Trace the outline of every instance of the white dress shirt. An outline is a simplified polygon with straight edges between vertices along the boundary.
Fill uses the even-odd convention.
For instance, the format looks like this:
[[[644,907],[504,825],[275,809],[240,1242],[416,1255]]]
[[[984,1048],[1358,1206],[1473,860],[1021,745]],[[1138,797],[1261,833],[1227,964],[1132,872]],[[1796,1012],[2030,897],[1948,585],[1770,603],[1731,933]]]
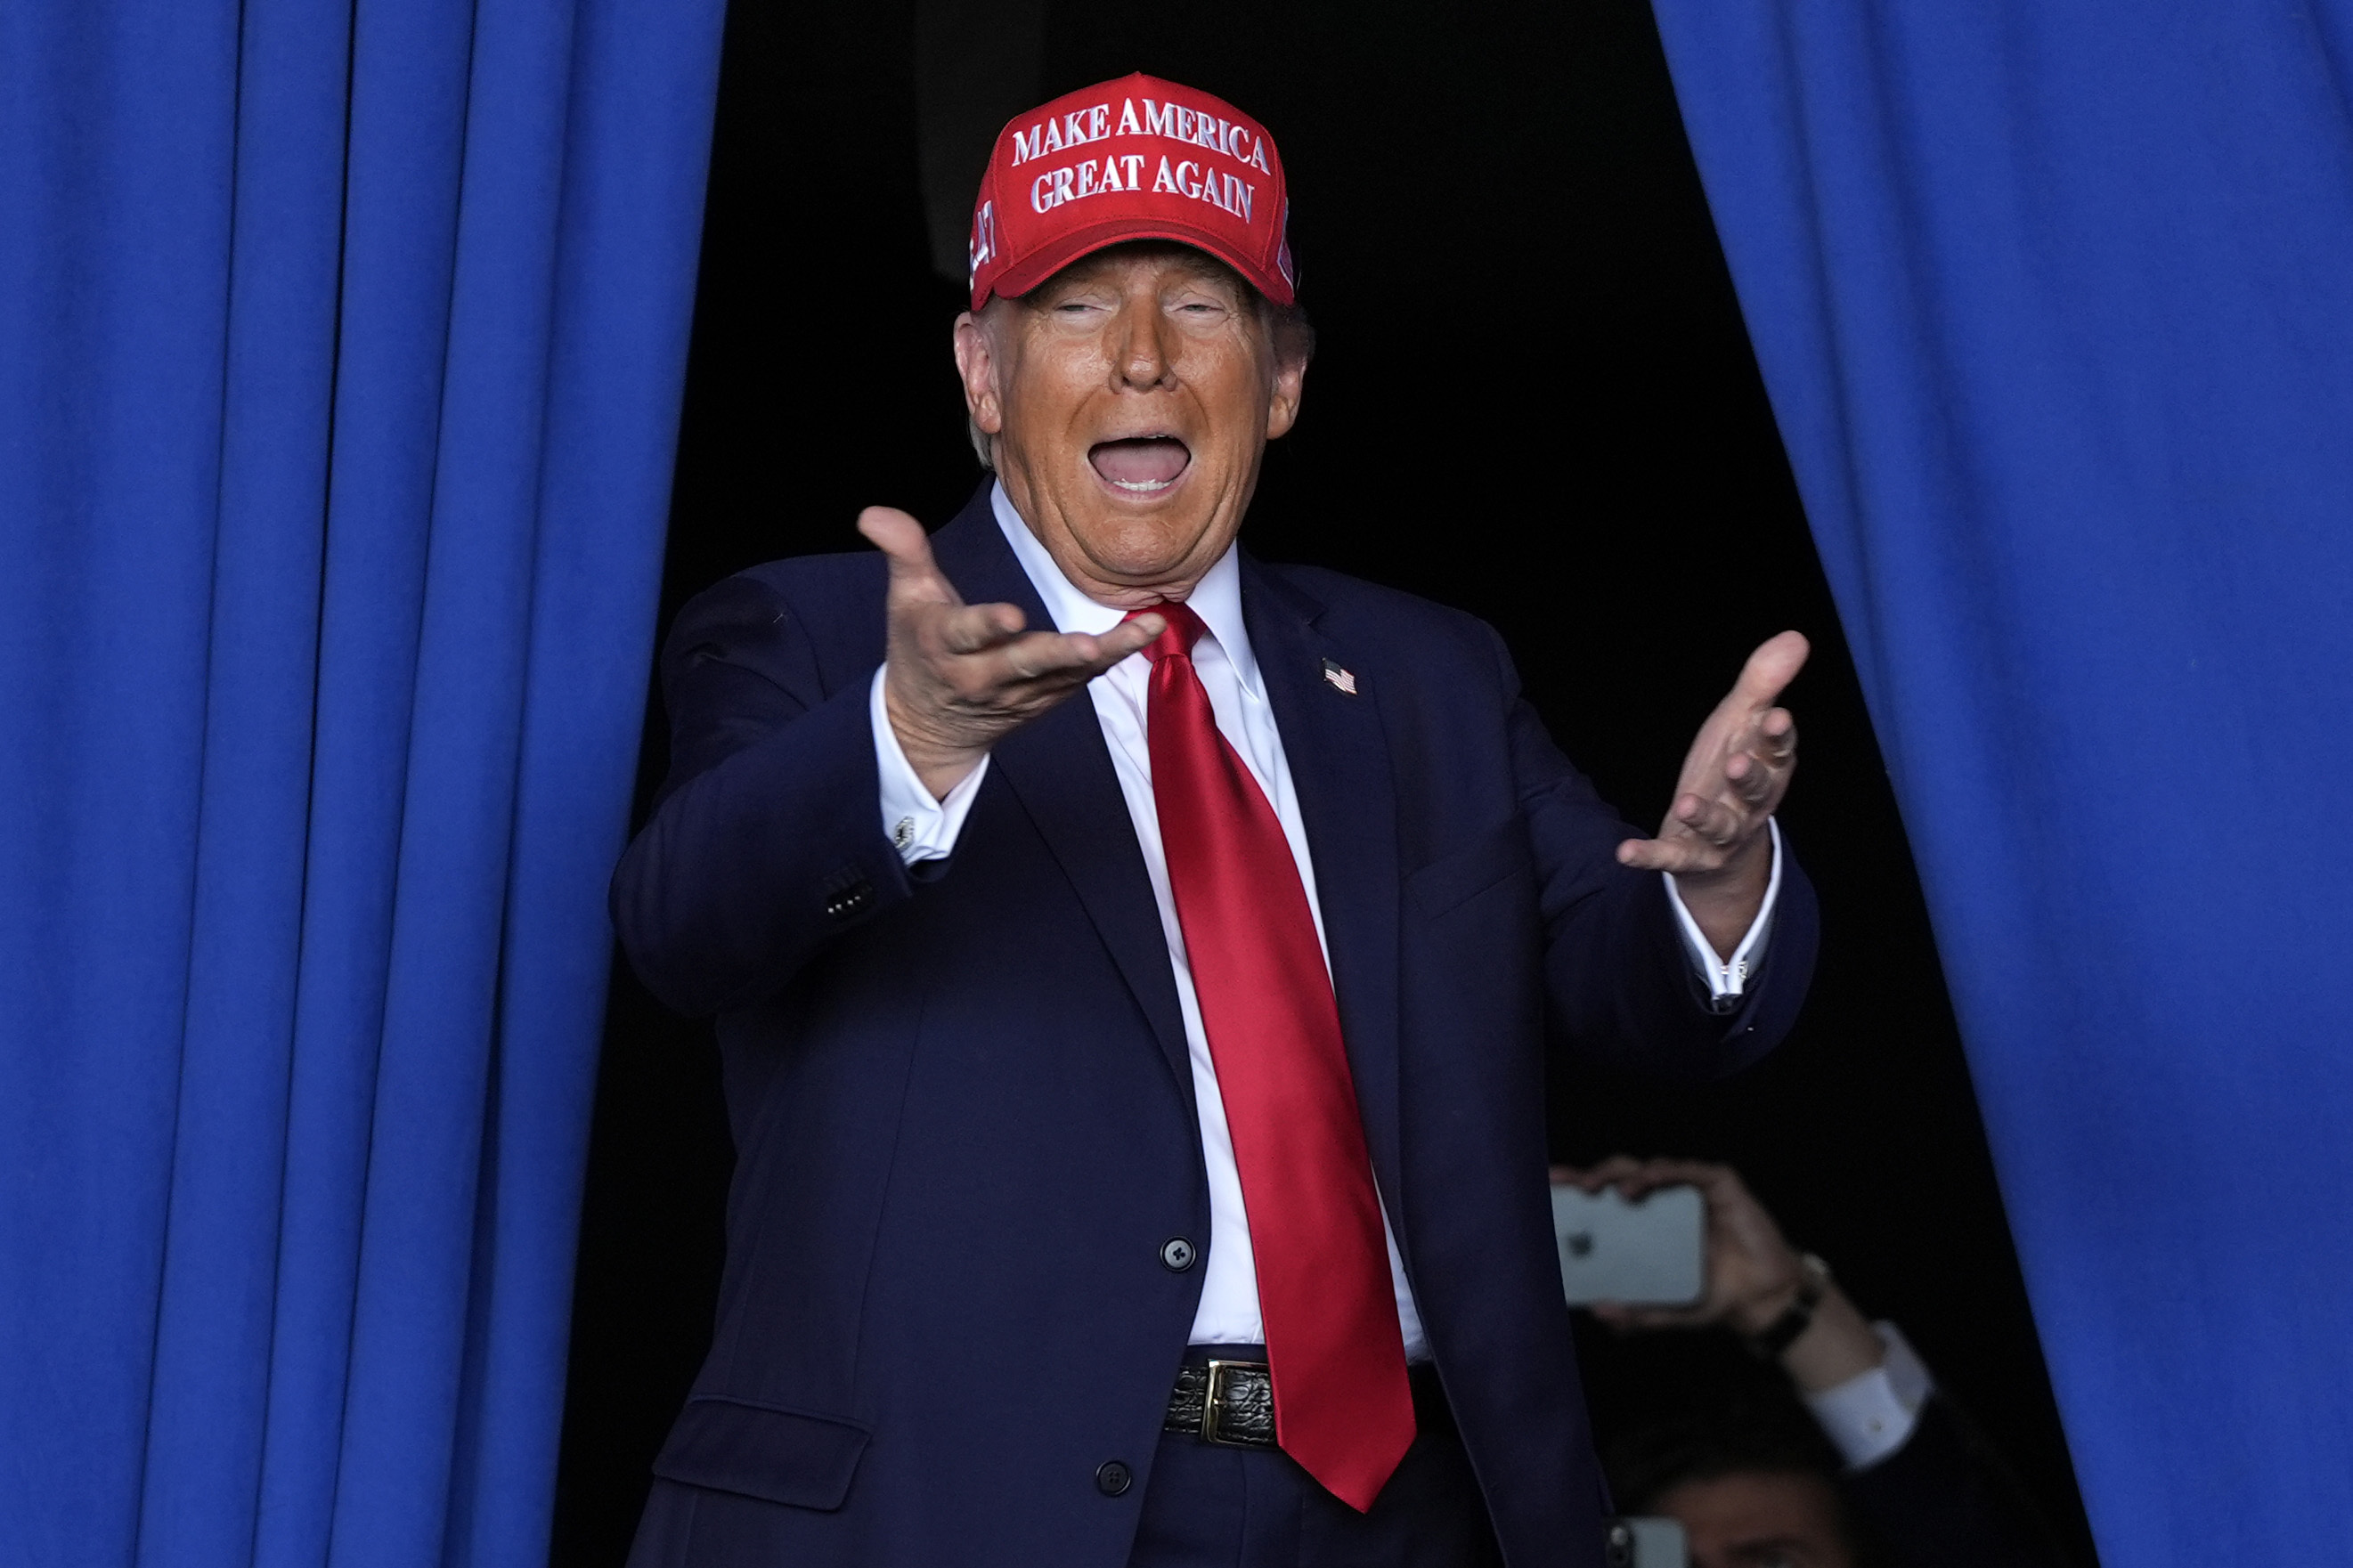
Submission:
[[[1145,731],[1149,660],[1139,652],[1093,679],[1088,687],[1145,859],[1169,953],[1188,1047],[1210,1199],[1211,1228],[1201,1295],[1190,1338],[1195,1344],[1263,1343],[1249,1223],[1213,1060],[1203,1026],[1169,881],[1152,785]],[[1186,601],[1208,628],[1191,656],[1220,731],[1249,769],[1276,813],[1297,865],[1321,944],[1325,938],[1313,864],[1282,743],[1243,625],[1237,552],[1229,548]],[[870,693],[885,831],[908,864],[950,855],[987,766],[987,759],[943,798],[934,800],[902,754],[883,704],[884,669],[877,669]],[[1119,624],[1125,612],[1095,603],[1071,585],[1014,509],[1000,483],[991,493],[995,518],[1058,630],[1102,635]],[[1780,882],[1777,828],[1774,869],[1765,905],[1732,959],[1720,963],[1667,881],[1694,961],[1715,997],[1737,996],[1761,950]],[[1430,1354],[1387,1214],[1383,1214],[1389,1261],[1407,1358],[1418,1362]]]
[[[1853,1472],[1868,1468],[1901,1449],[1916,1427],[1920,1411],[1935,1384],[1926,1367],[1894,1324],[1880,1321],[1872,1325],[1885,1350],[1883,1364],[1823,1392],[1806,1396],[1806,1402],[1821,1428]]]

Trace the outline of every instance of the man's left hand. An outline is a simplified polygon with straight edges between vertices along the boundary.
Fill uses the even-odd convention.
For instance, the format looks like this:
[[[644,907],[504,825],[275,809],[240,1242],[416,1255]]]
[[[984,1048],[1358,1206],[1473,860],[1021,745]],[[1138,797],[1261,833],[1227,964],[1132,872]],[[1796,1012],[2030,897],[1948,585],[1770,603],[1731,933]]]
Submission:
[[[1776,700],[1809,658],[1810,644],[1799,632],[1786,630],[1753,651],[1733,689],[1704,722],[1686,756],[1672,805],[1655,839],[1627,839],[1617,851],[1622,865],[1672,873],[1683,902],[1720,955],[1733,952],[1760,909],[1771,869],[1767,822],[1778,808],[1794,770],[1797,739],[1794,719]]]

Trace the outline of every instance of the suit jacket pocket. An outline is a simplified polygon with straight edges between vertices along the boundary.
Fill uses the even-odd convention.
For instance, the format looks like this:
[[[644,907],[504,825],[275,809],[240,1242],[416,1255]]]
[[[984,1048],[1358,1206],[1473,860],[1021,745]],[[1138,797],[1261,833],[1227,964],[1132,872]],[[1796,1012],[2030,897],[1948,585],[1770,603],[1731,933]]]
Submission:
[[[1444,914],[1504,881],[1516,872],[1532,868],[1533,859],[1525,822],[1517,815],[1475,835],[1467,847],[1428,863],[1409,875],[1406,883],[1413,900],[1426,916],[1435,917]]]
[[[717,1395],[695,1395],[688,1402],[653,1467],[655,1474],[670,1480],[828,1512],[841,1507],[871,1434],[864,1426],[840,1418],[757,1405]]]

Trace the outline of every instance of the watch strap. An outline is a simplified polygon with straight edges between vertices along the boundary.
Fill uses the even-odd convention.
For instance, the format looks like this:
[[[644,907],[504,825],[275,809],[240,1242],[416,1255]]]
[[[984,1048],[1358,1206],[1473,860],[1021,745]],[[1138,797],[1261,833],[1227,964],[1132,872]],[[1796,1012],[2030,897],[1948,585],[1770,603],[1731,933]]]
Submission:
[[[1797,1295],[1787,1308],[1766,1328],[1747,1339],[1748,1347],[1759,1359],[1773,1360],[1784,1353],[1809,1328],[1823,1297],[1830,1276],[1828,1267],[1820,1258],[1810,1253],[1801,1255]]]

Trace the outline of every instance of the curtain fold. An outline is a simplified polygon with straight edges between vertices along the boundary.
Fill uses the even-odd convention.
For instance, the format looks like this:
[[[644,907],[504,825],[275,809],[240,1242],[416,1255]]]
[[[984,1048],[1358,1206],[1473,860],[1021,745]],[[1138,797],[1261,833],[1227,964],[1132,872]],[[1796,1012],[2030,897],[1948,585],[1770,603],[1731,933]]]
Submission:
[[[2353,685],[2353,5],[2100,0],[2067,6],[1655,0],[1684,121],[1915,847],[2085,1501],[2108,1568],[2189,1562],[2329,1560],[2353,1506],[2353,1053],[2344,1023],[2353,843],[2341,828],[2353,748],[2341,717]]]
[[[0,1563],[508,1564],[543,1558],[562,1390],[572,1247],[608,952],[602,885],[625,829],[692,290],[722,10],[720,0],[303,0],[0,7]]]

